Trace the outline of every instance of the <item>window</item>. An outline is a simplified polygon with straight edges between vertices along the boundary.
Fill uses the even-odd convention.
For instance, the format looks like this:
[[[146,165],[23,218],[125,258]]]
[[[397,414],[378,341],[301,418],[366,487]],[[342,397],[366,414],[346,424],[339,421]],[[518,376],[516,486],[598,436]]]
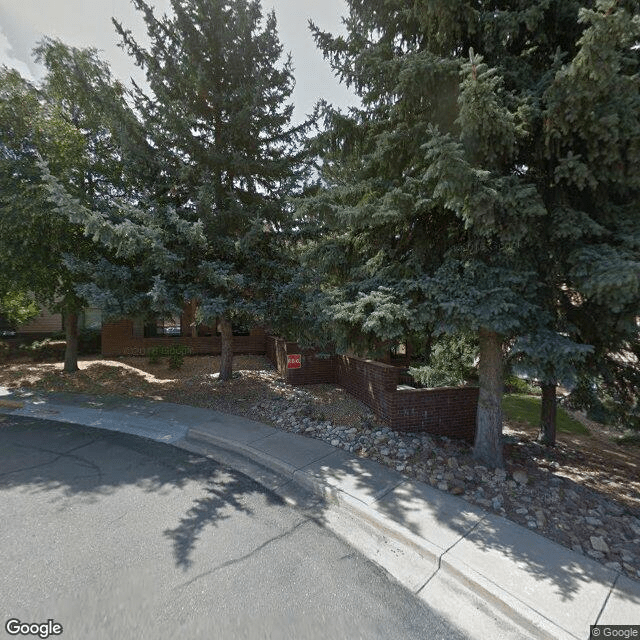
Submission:
[[[144,338],[159,337],[179,337],[182,335],[181,330],[180,318],[167,318],[165,319],[158,319],[145,323],[144,330]]]

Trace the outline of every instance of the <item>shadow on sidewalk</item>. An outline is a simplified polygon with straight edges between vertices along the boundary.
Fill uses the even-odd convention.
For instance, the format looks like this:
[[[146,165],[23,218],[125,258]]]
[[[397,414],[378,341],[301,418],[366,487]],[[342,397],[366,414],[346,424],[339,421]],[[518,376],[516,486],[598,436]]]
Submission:
[[[92,502],[129,484],[152,494],[184,487],[195,480],[203,483],[203,493],[188,505],[176,526],[165,530],[163,535],[171,542],[176,565],[184,569],[191,567],[191,558],[202,532],[237,513],[252,515],[244,500],[252,494],[261,494],[269,504],[284,505],[283,499],[246,476],[207,458],[134,436],[42,420],[14,416],[0,423],[0,490],[17,487],[31,493],[61,490],[67,495],[79,495]],[[339,486],[350,485],[354,494],[377,496],[376,509],[417,535],[428,538],[430,523],[440,525],[432,530],[442,531],[442,539],[430,540],[444,552],[471,540],[475,558],[499,574],[501,558],[506,558],[531,581],[532,589],[543,591],[567,604],[577,599],[580,591],[594,581],[612,585],[616,573],[595,562],[568,550],[558,553],[558,547],[544,538],[499,517],[489,515],[466,501],[423,485],[416,486],[409,481],[385,493],[380,492],[381,478],[376,475],[378,467],[368,461],[350,460],[335,468],[318,468],[325,482]],[[621,595],[630,605],[640,606],[640,598],[633,594]],[[313,515],[321,525],[325,506],[320,503]]]
[[[375,496],[375,510],[440,548],[440,555],[455,552],[462,561],[484,569],[485,575],[507,590],[521,578],[526,581],[527,585],[521,585],[523,592],[530,590],[532,602],[538,593],[566,604],[584,602],[585,595],[596,581],[610,588],[618,576],[617,572],[592,559],[571,550],[503,517],[489,513],[460,498],[410,479],[390,490],[384,491],[384,480],[376,476],[370,461],[345,457],[345,461],[338,466],[323,466],[321,461],[314,466],[314,475],[330,485],[349,488],[349,492],[365,502],[371,502]],[[640,583],[629,582],[637,587],[634,593],[620,593],[620,598],[630,605],[640,606]],[[569,482],[576,491],[584,489],[575,483]],[[384,467],[382,473],[390,473]],[[630,531],[630,541],[634,534]]]

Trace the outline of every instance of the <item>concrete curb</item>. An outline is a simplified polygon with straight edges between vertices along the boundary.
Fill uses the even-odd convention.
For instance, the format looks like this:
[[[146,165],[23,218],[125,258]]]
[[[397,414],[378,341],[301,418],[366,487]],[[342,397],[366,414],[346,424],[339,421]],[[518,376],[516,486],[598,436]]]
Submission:
[[[425,560],[434,564],[434,571],[430,580],[438,571],[442,571],[488,602],[525,632],[543,640],[575,640],[579,638],[560,627],[465,564],[446,559],[447,550],[443,553],[441,549],[390,518],[369,507],[361,501],[331,485],[320,481],[316,478],[273,456],[260,451],[249,444],[238,443],[200,430],[196,427],[188,430],[186,441],[190,443],[209,445],[249,459],[258,465],[274,471],[323,500],[336,504],[357,518],[365,521],[379,532],[401,545],[408,547]],[[285,499],[291,494],[288,482],[289,491],[282,491],[280,486],[271,489]]]

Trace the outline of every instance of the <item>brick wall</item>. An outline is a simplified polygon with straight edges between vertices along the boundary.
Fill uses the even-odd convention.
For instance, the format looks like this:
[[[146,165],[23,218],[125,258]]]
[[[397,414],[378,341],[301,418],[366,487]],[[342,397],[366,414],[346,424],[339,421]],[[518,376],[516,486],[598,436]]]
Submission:
[[[111,323],[105,323],[102,328],[101,351],[103,356],[113,356],[124,355],[129,343],[133,338],[133,320],[126,319]]]
[[[458,387],[398,390],[398,385],[403,371],[400,367],[352,356],[336,355],[321,360],[313,351],[301,351],[297,344],[269,336],[266,343],[266,354],[289,383],[298,385],[324,383],[337,383],[372,409],[376,415],[394,428],[407,431],[423,432],[473,440],[475,433],[478,387]],[[298,369],[287,369],[287,354],[302,353],[302,367]]]
[[[450,387],[446,388],[395,390],[395,392],[385,394],[389,414],[393,425],[400,430],[426,432],[438,435],[445,435],[473,441],[475,436],[477,405],[479,391],[478,387]]]
[[[478,395],[478,387],[459,387],[397,390],[404,369],[396,366],[346,355],[332,355],[325,357],[313,350],[302,350],[297,344],[256,331],[256,335],[233,337],[234,354],[266,354],[287,382],[294,385],[337,383],[373,410],[377,416],[395,429],[436,434],[474,440]],[[193,354],[220,354],[221,340],[219,336],[191,338],[181,337],[142,338],[133,336],[133,323],[130,319],[104,325],[102,333],[102,354],[106,356],[129,355],[144,355],[148,348],[156,346],[169,347],[178,345],[191,347]],[[287,369],[287,356],[291,354],[302,354],[302,366],[298,369]]]
[[[298,369],[288,369],[286,378],[289,383],[296,385],[332,383],[336,382],[335,361],[335,357],[330,355],[326,356],[320,355],[313,350],[300,350],[295,343],[287,343],[287,347],[292,349],[287,353],[300,353],[302,356],[302,366]]]
[[[266,340],[266,355],[278,370],[281,375],[288,383],[301,386],[307,384],[336,383],[335,360],[333,356],[325,357],[314,350],[301,350],[296,342],[287,342],[282,339],[267,335]],[[287,358],[288,354],[302,354],[302,366],[298,369],[287,369]]]
[[[126,319],[116,322],[104,324],[102,330],[102,356],[145,355],[148,349],[154,347],[167,347],[178,346],[189,347],[192,354],[204,354],[217,355],[221,353],[221,336],[196,337],[158,337],[154,338],[134,337],[133,321]],[[265,354],[265,334],[258,335],[238,336],[233,336],[233,347],[234,355],[251,354]]]
[[[335,355],[337,375],[337,382],[350,393],[371,408],[381,418],[391,422],[392,415],[390,411],[389,394],[396,393],[400,371],[397,367],[384,363],[359,358],[353,356]]]

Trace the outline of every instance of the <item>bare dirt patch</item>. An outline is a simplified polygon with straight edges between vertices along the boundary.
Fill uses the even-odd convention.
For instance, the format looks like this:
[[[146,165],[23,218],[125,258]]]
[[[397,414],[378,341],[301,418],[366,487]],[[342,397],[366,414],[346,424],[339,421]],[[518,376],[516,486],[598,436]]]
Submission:
[[[79,371],[73,374],[64,373],[62,363],[34,363],[26,360],[10,362],[0,367],[0,384],[12,388],[32,388],[44,391],[82,393],[101,395],[123,395],[209,408],[272,422],[254,407],[263,401],[291,398],[293,390],[282,379],[271,363],[264,356],[236,356],[233,361],[234,375],[231,381],[219,382],[217,375],[220,363],[220,356],[194,356],[185,358],[183,366],[178,370],[170,369],[165,358],[154,365],[145,357],[125,357],[114,359],[87,357],[79,359]],[[328,383],[304,387],[312,396],[315,418],[335,421],[339,424],[352,426],[361,423],[363,416],[371,414],[369,408],[339,387]]]

